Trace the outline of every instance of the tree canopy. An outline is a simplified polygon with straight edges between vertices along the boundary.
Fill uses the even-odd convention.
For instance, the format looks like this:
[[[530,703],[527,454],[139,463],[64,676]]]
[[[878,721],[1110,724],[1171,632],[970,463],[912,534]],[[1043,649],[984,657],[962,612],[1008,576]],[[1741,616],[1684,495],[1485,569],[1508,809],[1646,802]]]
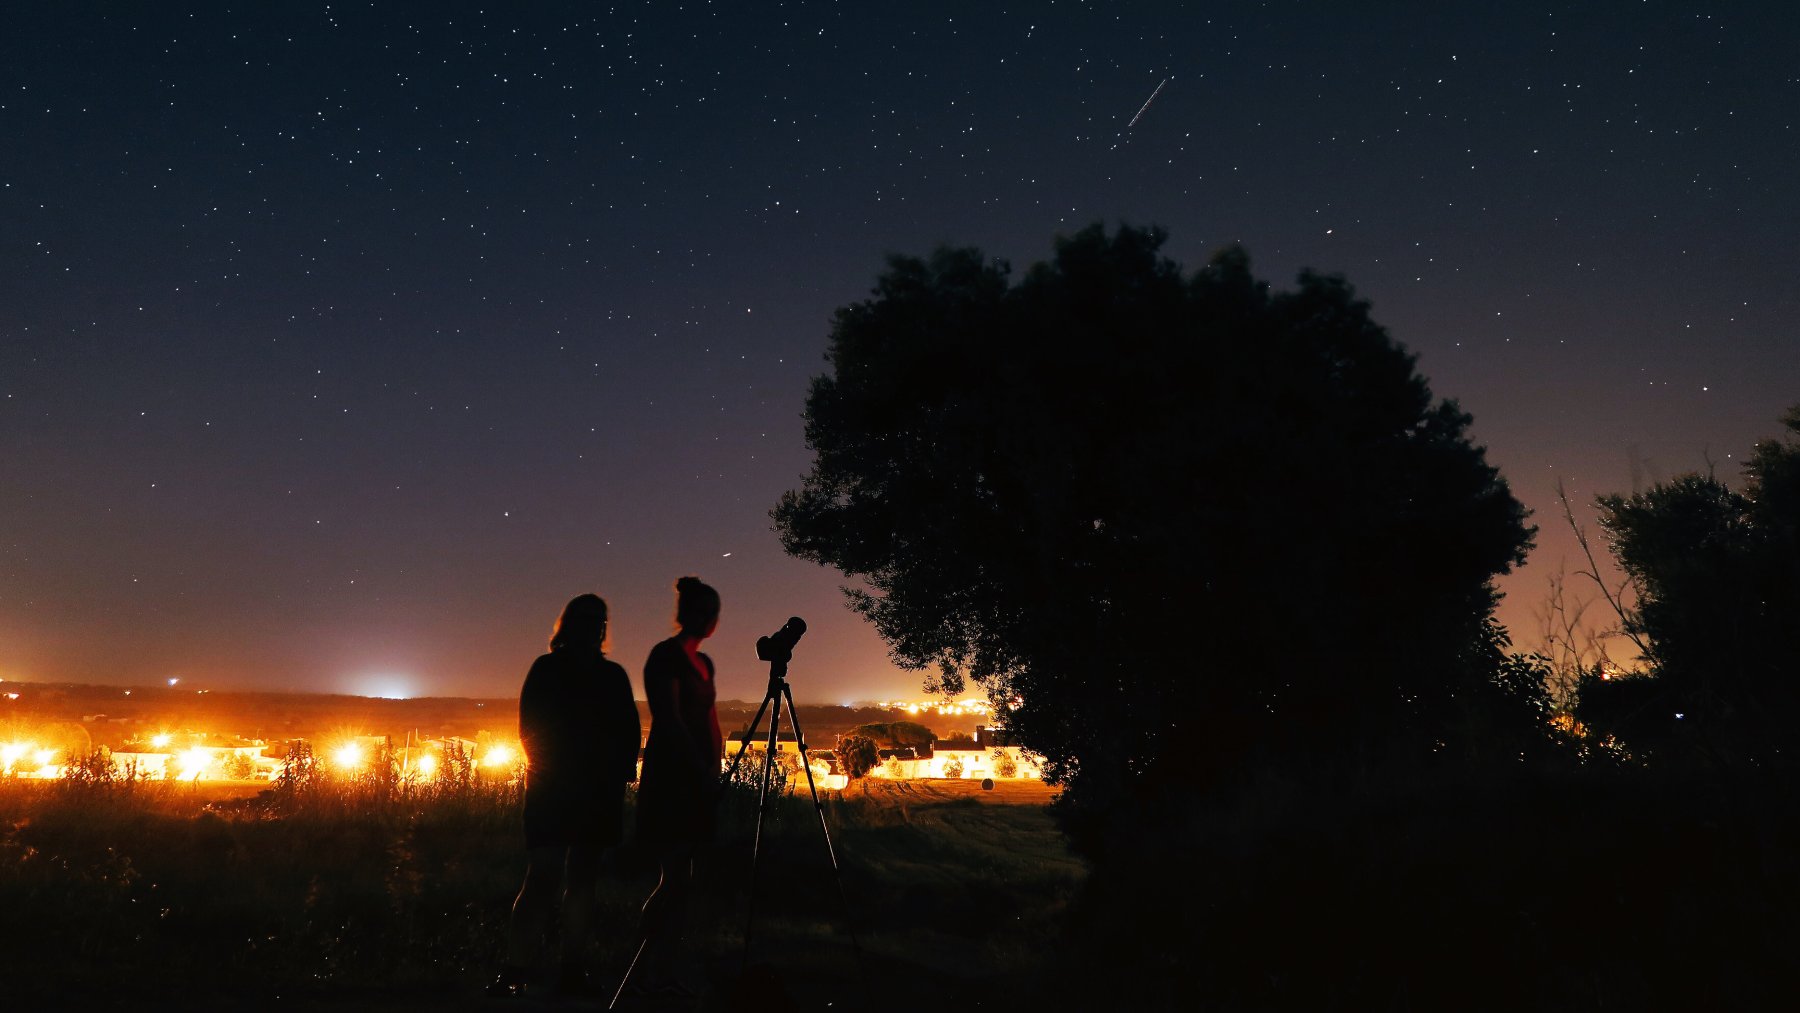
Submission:
[[[874,740],[863,735],[844,735],[839,741],[836,750],[844,772],[849,779],[856,779],[867,775],[880,761],[878,748]]]
[[[846,732],[846,736],[862,736],[873,740],[879,748],[888,750],[909,749],[928,755],[937,737],[930,729],[918,723],[906,721],[863,723]]]
[[[1793,624],[1800,615],[1800,443],[1778,438],[1760,442],[1744,469],[1744,490],[1738,493],[1711,474],[1687,474],[1637,494],[1600,496],[1601,522],[1615,556],[1637,592],[1635,608],[1627,615],[1627,628],[1647,650],[1649,678],[1583,681],[1577,712],[1590,727],[1619,736],[1633,749],[1699,761],[1789,766],[1800,761],[1800,655],[1793,650]],[[1800,436],[1800,405],[1782,419],[1790,436]]]
[[[1232,768],[1253,757],[1321,760],[1349,748],[1432,752],[1460,749],[1469,707],[1489,693],[1499,644],[1490,579],[1521,560],[1531,538],[1524,510],[1467,434],[1472,419],[1453,402],[1435,400],[1414,364],[1342,278],[1303,272],[1294,291],[1270,292],[1241,249],[1227,249],[1190,275],[1161,253],[1162,231],[1094,226],[1057,242],[1054,257],[1012,282],[1008,266],[967,248],[891,258],[870,297],[835,313],[824,374],[813,381],[804,417],[815,466],[772,512],[785,548],[861,581],[846,592],[904,665],[932,670],[927,687],[959,691],[965,676],[979,683],[1072,801],[1098,803]]]

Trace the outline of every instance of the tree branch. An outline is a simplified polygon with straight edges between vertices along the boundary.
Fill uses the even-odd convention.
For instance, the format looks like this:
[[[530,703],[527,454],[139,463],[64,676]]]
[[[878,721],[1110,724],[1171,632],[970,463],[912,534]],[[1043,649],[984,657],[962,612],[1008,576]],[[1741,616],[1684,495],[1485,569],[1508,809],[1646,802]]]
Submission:
[[[1566,521],[1575,536],[1588,564],[1588,570],[1578,570],[1577,574],[1591,579],[1599,589],[1605,600],[1619,618],[1621,632],[1630,639],[1645,659],[1652,657],[1649,646],[1634,629],[1630,616],[1623,603],[1624,590],[1632,584],[1628,575],[1616,593],[1599,575],[1597,562],[1589,539],[1584,528],[1576,521],[1563,481],[1559,478],[1556,484],[1556,494]]]

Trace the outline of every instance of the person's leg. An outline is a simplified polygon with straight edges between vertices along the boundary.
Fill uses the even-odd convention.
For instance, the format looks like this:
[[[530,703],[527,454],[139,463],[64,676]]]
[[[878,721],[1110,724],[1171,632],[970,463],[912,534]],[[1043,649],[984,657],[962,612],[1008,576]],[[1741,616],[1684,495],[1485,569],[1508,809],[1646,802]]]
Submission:
[[[567,849],[563,881],[561,958],[562,976],[565,983],[572,983],[584,978],[584,961],[591,926],[600,857],[599,848],[583,845],[573,845]]]
[[[663,855],[659,883],[644,905],[642,919],[644,981],[649,988],[674,981],[680,939],[684,929],[691,888],[693,862],[691,852],[680,850]]]
[[[515,972],[521,977],[537,963],[563,871],[568,849],[560,846],[541,846],[529,848],[527,870],[523,884],[513,906],[509,926],[506,962],[506,971]]]

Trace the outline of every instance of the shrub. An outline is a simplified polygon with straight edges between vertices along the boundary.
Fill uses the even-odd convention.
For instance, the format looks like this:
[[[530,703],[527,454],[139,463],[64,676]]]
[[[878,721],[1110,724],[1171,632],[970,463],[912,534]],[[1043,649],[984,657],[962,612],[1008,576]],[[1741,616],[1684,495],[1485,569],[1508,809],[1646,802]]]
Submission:
[[[838,751],[843,763],[845,773],[851,780],[866,776],[879,762],[879,752],[874,740],[865,736],[855,735],[847,735],[840,742]]]
[[[992,753],[993,768],[996,776],[1004,778],[1012,778],[1018,776],[1018,766],[1016,761],[1010,753],[1001,748],[995,748]]]

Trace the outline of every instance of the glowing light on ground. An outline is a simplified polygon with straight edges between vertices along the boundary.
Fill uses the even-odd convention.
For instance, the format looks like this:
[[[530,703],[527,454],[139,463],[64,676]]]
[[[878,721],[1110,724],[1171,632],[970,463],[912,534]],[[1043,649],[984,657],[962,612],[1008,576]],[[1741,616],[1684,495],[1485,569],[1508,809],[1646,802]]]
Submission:
[[[438,767],[438,757],[432,753],[426,753],[418,757],[415,768],[422,777],[429,778],[435,775]]]
[[[152,747],[160,749],[166,747],[172,742],[172,736],[167,733],[154,735],[151,740]]]
[[[182,752],[176,757],[178,765],[178,779],[195,782],[212,760],[211,754],[203,748],[196,746]]]
[[[360,745],[354,742],[350,742],[339,747],[333,754],[334,762],[341,768],[347,770],[359,769],[363,764],[365,759],[363,751]]]
[[[516,754],[510,747],[503,745],[493,745],[482,759],[483,765],[493,767],[503,766],[512,763]]]

